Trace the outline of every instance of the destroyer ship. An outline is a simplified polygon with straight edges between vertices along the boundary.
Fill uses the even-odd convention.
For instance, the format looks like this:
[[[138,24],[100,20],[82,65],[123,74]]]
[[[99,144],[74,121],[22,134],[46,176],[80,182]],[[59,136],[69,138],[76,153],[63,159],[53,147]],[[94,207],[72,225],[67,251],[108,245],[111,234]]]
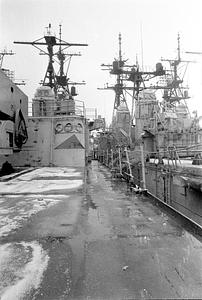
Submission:
[[[76,84],[84,84],[84,82],[78,83],[70,81],[68,72],[70,63],[73,56],[81,54],[72,53],[65,51],[70,47],[74,46],[79,47],[84,47],[88,46],[87,44],[69,43],[62,40],[61,24],[59,30],[59,39],[52,32],[51,24],[49,24],[43,37],[30,42],[13,42],[16,44],[33,46],[41,51],[39,53],[48,56],[48,64],[43,81],[37,89],[31,103],[27,100],[29,99],[13,81],[7,77],[3,68],[0,69],[0,97],[1,109],[0,116],[1,146],[0,165],[8,164],[14,167],[20,167],[65,166],[84,167],[89,155],[89,131],[93,128],[93,124],[88,123],[86,109],[83,101],[74,99],[77,95]],[[58,71],[53,67],[56,63],[58,67]]]
[[[151,71],[141,70],[138,63],[128,66],[122,56],[121,41],[121,35],[119,35],[119,56],[112,64],[102,65],[109,70],[111,74],[116,75],[116,85],[107,85],[103,89],[112,89],[115,93],[114,109],[112,123],[109,129],[99,136],[98,153],[99,160],[110,168],[114,176],[126,179],[135,192],[145,191],[160,202],[181,214],[198,225],[202,227],[202,204],[201,200],[202,192],[202,138],[201,117],[195,112],[192,116],[186,103],[189,98],[188,88],[183,86],[183,78],[180,77],[179,72],[183,65],[186,67],[189,62],[181,59],[180,42],[180,36],[178,36],[177,59],[163,59],[156,64],[156,68]],[[128,107],[127,95],[129,95],[132,106]],[[165,68],[162,63],[167,63],[169,67]],[[158,97],[161,90],[162,96]]]

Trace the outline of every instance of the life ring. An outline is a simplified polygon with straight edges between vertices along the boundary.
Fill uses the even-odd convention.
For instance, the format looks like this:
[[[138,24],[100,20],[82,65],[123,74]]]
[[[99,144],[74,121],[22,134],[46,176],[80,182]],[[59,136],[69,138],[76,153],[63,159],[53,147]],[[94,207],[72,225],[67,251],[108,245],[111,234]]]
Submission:
[[[14,140],[17,147],[19,148],[23,147],[21,146],[26,143],[28,139],[28,135],[25,120],[23,114],[21,110],[22,109],[17,109],[15,113],[14,120]]]

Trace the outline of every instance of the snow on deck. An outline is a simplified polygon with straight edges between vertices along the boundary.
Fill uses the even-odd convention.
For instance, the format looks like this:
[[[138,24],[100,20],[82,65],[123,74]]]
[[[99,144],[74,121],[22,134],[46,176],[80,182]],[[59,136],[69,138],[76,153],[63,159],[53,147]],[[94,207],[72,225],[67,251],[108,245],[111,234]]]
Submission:
[[[11,181],[5,182],[0,182],[0,195],[5,194],[15,194],[36,193],[41,193],[53,191],[58,190],[72,189],[77,188],[83,184],[82,173],[77,171],[76,169],[70,168],[41,168],[33,171],[29,173],[24,174],[16,178]]]
[[[70,192],[75,191],[83,185],[83,174],[82,169],[66,168],[41,168],[25,174],[6,182],[0,182],[0,238],[5,238],[14,233],[26,224],[30,217],[42,211],[58,204],[62,201],[68,200]],[[12,300],[27,299],[27,295],[38,288],[43,278],[43,274],[47,268],[49,259],[48,251],[43,249],[42,245],[37,241],[33,241],[27,242],[23,241],[0,244],[0,300]]]
[[[0,211],[0,237],[9,234],[11,231],[23,226],[23,223],[33,215],[37,214],[40,211],[48,208],[59,203],[61,201],[68,198],[68,190],[78,189],[83,183],[82,173],[77,171],[76,169],[68,168],[42,168],[20,176],[19,177],[7,182],[0,182],[0,195],[3,195],[0,199],[1,210]],[[53,193],[57,191],[57,194]]]
[[[0,294],[1,300],[11,300],[26,299],[26,294],[31,292],[32,289],[37,289],[39,286],[43,277],[43,274],[47,267],[49,258],[48,254],[44,251],[39,243],[35,241],[29,242],[11,243],[5,244],[0,247]]]

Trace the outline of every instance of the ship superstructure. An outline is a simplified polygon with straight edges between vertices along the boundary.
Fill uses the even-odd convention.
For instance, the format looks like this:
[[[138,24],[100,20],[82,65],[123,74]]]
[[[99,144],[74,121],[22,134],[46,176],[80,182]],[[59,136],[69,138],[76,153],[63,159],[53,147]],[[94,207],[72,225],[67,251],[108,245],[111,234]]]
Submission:
[[[161,151],[165,157],[170,147],[175,147],[181,156],[186,156],[185,152],[194,145],[196,147],[202,143],[202,134],[197,114],[191,116],[186,100],[190,99],[188,92],[188,87],[183,86],[183,77],[180,77],[178,71],[184,64],[184,68],[186,71],[187,65],[190,61],[181,60],[180,49],[180,38],[178,34],[178,55],[176,59],[162,59],[162,61],[169,63],[170,68],[166,72],[165,76],[160,79],[157,83],[151,87],[151,94],[153,92],[153,101],[155,98],[155,92],[160,89],[163,93],[162,100],[158,101],[149,102],[147,97],[145,97],[146,92],[144,90],[136,107],[136,117],[137,123],[143,122],[141,127],[140,125],[140,131],[144,131],[145,150],[152,152]],[[147,118],[147,122],[141,121],[145,118]]]
[[[14,55],[13,51],[7,51],[5,50],[0,53],[0,101],[1,105],[0,114],[0,160],[5,161],[7,156],[8,155],[12,155],[17,152],[21,150],[24,144],[26,144],[28,138],[26,125],[27,127],[28,103],[28,98],[18,86],[19,84],[16,83],[14,77],[14,72],[8,69],[4,68],[3,64],[3,60],[5,56],[10,55]]]
[[[112,125],[112,133],[105,132],[101,135],[100,139],[98,155],[100,161],[111,169],[113,175],[127,180],[135,192],[144,191],[151,195],[159,201],[164,203],[169,207],[177,211],[201,226],[202,224],[202,206],[201,202],[202,182],[202,139],[201,118],[197,114],[191,115],[186,102],[189,99],[188,88],[183,85],[183,76],[181,77],[179,73],[184,63],[185,71],[189,62],[181,59],[180,46],[180,38],[178,34],[177,59],[161,59],[170,66],[164,68],[161,63],[156,63],[156,71],[146,72],[139,68],[138,64],[126,70],[119,68],[119,74],[122,74],[128,90],[132,90],[132,95],[134,100],[134,104],[130,112],[130,120],[133,120],[132,126],[130,131],[131,135],[128,143],[122,143],[120,139],[114,138],[113,129]],[[128,82],[133,83],[132,87]]]
[[[156,96],[152,97],[150,92],[144,93],[145,89],[147,89],[147,83],[154,78],[159,77],[165,75],[165,71],[161,63],[156,63],[156,70],[146,71],[140,70],[139,66],[138,61],[134,64],[131,65],[126,63],[128,59],[123,59],[122,55],[121,40],[121,34],[119,34],[119,57],[114,60],[112,64],[102,64],[102,68],[103,67],[107,68],[111,74],[116,76],[116,84],[111,86],[107,84],[103,89],[112,89],[115,93],[115,97],[113,111],[112,123],[109,131],[110,139],[114,141],[114,143],[120,147],[125,147],[132,146],[134,142],[140,139],[142,135],[142,128],[143,126],[141,118],[141,122],[137,122],[138,116],[137,112],[138,108],[138,104],[141,100],[144,94],[144,101],[149,95],[149,100],[153,99]],[[129,107],[127,98],[130,98],[131,106]]]
[[[80,47],[88,44],[69,43],[62,40],[61,24],[58,39],[52,32],[51,24],[50,23],[43,37],[31,42],[15,42],[13,43],[24,45],[31,45],[40,50],[40,54],[48,56],[48,65],[41,85],[37,88],[32,103],[31,115],[27,119],[27,127],[28,139],[26,144],[22,147],[21,151],[14,156],[9,157],[9,161],[14,165],[25,166],[84,166],[88,152],[88,133],[89,133],[84,103],[83,101],[74,99],[77,95],[75,86],[78,84],[84,84],[84,82],[79,83],[71,82],[68,76],[69,67],[72,57],[81,54],[66,52],[69,47],[75,46]],[[58,66],[57,70],[54,65]]]
[[[121,47],[121,37],[119,34],[119,58],[114,61],[112,65],[101,65],[109,68],[110,74],[116,75],[117,81],[113,87],[108,85],[103,89],[113,89],[115,92],[114,111],[112,121],[112,131],[120,145],[125,143],[125,146],[129,146],[133,148],[142,142],[143,138],[145,143],[145,151],[153,152],[160,151],[164,151],[164,156],[168,147],[175,147],[180,150],[185,150],[194,145],[199,145],[202,143],[201,136],[200,119],[196,114],[192,116],[189,111],[186,100],[190,98],[188,92],[188,87],[183,85],[183,79],[187,66],[190,61],[181,60],[180,43],[180,36],[178,35],[177,59],[162,59],[162,62],[169,63],[169,68],[163,67],[162,63],[156,63],[156,71],[147,71],[141,70],[138,63],[134,65],[126,65],[126,60],[122,60]],[[129,110],[126,99],[126,92],[131,96],[132,102],[132,106]],[[183,78],[179,76],[179,69],[181,69],[184,64]],[[162,91],[162,99],[159,99],[159,92]],[[128,140],[121,139],[121,137],[128,137]]]

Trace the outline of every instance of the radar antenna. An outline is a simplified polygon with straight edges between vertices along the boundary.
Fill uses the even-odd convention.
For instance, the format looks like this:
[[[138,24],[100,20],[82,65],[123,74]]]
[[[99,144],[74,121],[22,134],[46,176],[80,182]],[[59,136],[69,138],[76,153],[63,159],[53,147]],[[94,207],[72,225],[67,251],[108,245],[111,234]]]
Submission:
[[[40,50],[40,54],[46,54],[49,58],[47,69],[44,77],[42,85],[51,87],[54,91],[56,95],[59,88],[63,88],[64,90],[68,90],[68,78],[64,73],[64,69],[65,57],[69,55],[64,53],[64,50],[72,46],[88,46],[88,44],[80,43],[70,43],[62,40],[61,35],[61,26],[60,24],[59,37],[58,39],[51,31],[51,24],[46,28],[46,32],[44,37],[38,39],[31,42],[18,41],[14,41],[15,44],[31,45]],[[59,64],[59,72],[57,76],[53,66],[54,61]],[[59,47],[58,51],[54,52],[54,47]],[[43,46],[47,46],[47,51],[41,48]],[[69,56],[71,57],[74,55],[72,54]]]

